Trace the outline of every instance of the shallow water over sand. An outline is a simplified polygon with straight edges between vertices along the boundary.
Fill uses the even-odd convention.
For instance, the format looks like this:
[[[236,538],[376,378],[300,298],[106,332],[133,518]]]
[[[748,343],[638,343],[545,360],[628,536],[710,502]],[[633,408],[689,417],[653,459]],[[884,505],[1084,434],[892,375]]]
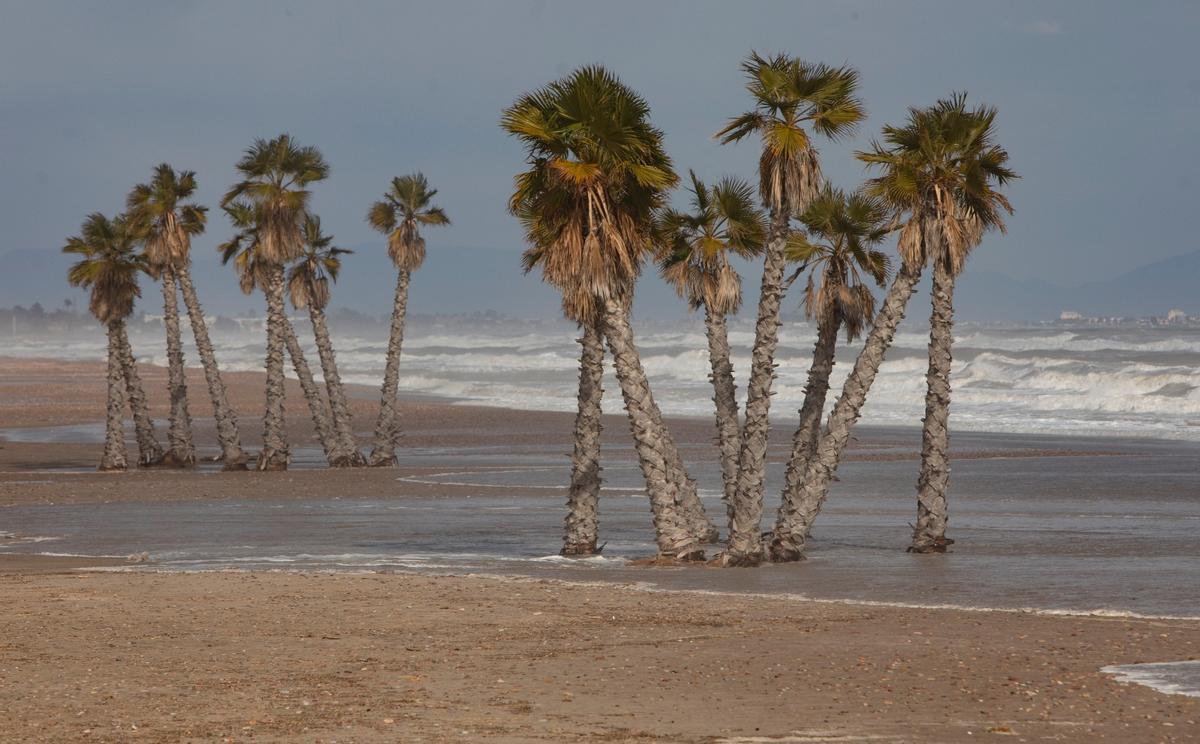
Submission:
[[[601,510],[604,559],[571,561],[558,558],[565,465],[562,455],[536,448],[404,451],[404,463],[440,468],[414,481],[474,486],[471,496],[406,498],[406,477],[397,477],[394,491],[378,498],[331,493],[327,499],[220,502],[127,503],[12,507],[0,510],[0,531],[53,541],[0,540],[0,551],[123,556],[147,551],[155,567],[171,569],[266,568],[471,572],[582,580],[637,582],[660,588],[749,593],[796,594],[818,599],[1200,617],[1200,449],[1195,444],[1144,440],[1088,440],[1012,435],[962,434],[954,442],[962,457],[954,464],[951,534],[958,542],[948,556],[905,554],[914,508],[915,460],[852,460],[843,465],[829,501],[814,530],[808,561],[746,570],[630,567],[625,560],[653,553],[651,524],[639,472],[625,450],[608,452]],[[720,477],[704,446],[686,450],[711,515],[723,523],[723,510],[716,489]],[[856,457],[910,453],[914,432],[875,430],[877,446],[856,451]],[[774,519],[779,466],[771,473],[765,527]],[[1038,453],[1070,449],[1091,454],[1049,457]]]

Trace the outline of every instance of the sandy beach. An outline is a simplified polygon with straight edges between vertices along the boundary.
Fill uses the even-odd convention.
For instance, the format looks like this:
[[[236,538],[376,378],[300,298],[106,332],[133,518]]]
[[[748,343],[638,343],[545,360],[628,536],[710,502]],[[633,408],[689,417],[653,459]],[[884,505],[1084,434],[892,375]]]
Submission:
[[[1200,724],[1200,700],[1118,682],[1098,670],[1105,665],[1200,658],[1200,621],[905,608],[767,597],[648,591],[639,586],[402,573],[164,572],[123,560],[32,556],[37,547],[0,554],[0,728],[19,741],[658,741],[671,742],[964,741],[1001,736],[1020,741],[1195,741]],[[396,482],[433,469],[412,463],[396,469],[239,474],[145,471],[115,475],[92,473],[100,446],[63,437],[62,442],[0,442],[0,506],[297,498],[335,492],[342,498],[407,499],[470,493],[470,486]],[[569,449],[570,415],[406,400],[402,411],[408,447],[493,447],[497,452],[532,444]],[[0,359],[0,428],[96,424],[104,390],[100,364]],[[227,375],[248,447],[256,446],[261,388],[258,374]],[[708,420],[680,418],[671,424],[688,458],[704,458],[712,436]],[[205,454],[215,453],[202,376],[188,370],[198,439]],[[917,452],[892,452],[909,439],[876,434],[857,443],[858,457],[916,458]],[[293,444],[315,447],[298,389],[288,389]],[[966,457],[1088,456],[1088,446],[1070,450],[964,451]],[[375,404],[373,390],[355,390],[356,429],[369,433]],[[162,405],[163,370],[143,368],[152,401]],[[625,445],[625,422],[613,416],[606,421],[606,445]]]

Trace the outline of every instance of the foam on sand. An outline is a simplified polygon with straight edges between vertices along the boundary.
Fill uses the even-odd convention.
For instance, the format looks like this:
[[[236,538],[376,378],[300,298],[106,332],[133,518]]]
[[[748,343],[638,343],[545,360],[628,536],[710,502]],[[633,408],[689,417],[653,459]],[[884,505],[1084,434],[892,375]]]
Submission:
[[[1101,672],[1112,675],[1120,682],[1140,684],[1165,694],[1174,694],[1200,698],[1200,659],[1183,661],[1106,666],[1102,668]]]

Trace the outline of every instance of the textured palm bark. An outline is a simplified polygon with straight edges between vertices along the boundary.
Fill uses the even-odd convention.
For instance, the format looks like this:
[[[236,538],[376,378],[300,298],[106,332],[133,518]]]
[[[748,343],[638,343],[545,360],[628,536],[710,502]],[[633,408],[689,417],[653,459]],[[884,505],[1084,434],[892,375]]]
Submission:
[[[842,394],[831,412],[826,429],[804,473],[797,496],[791,504],[785,505],[771,540],[770,551],[772,560],[779,562],[803,560],[807,535],[823,504],[854,425],[857,421],[870,389],[904,315],[906,306],[920,277],[920,268],[904,265],[894,280],[854,366],[843,387]]]
[[[672,435],[662,416],[661,411],[655,403],[651,413],[654,424],[659,430],[659,436],[663,444],[663,453],[668,466],[668,476],[675,488],[677,508],[694,536],[702,543],[715,543],[719,541],[719,530],[709,517],[698,495],[697,482],[687,471]]]
[[[710,379],[713,385],[717,436],[724,490],[723,498],[731,531],[733,527],[733,506],[737,480],[738,460],[741,444],[739,413],[725,316],[714,313],[706,307],[705,312],[706,331],[711,369]]]
[[[922,440],[922,466],[917,486],[918,517],[909,551],[922,553],[943,552],[954,541],[946,537],[948,522],[947,493],[950,477],[948,420],[951,394],[950,377],[952,361],[953,297],[955,279],[941,261],[935,261],[933,280],[926,404]]]
[[[398,373],[403,339],[410,271],[400,270],[396,287],[384,378],[381,391],[380,410],[376,425],[374,445],[368,463],[371,467],[391,466],[396,463],[395,451],[401,433],[397,413]]]
[[[285,344],[302,389],[315,429],[328,463],[332,464],[339,456],[327,407],[296,336],[294,328],[285,316],[283,326]]]
[[[315,342],[321,365],[332,416],[332,425],[337,448],[336,456],[329,462],[332,467],[352,467],[366,465],[366,459],[358,449],[352,426],[352,418],[336,363],[336,359],[324,311],[318,308],[310,307],[310,317],[313,329]]]
[[[124,355],[118,326],[120,321],[109,322],[107,329],[108,345],[106,416],[105,440],[101,461],[98,467],[99,471],[122,471],[128,469],[128,460],[123,429],[123,421],[125,377]]]
[[[148,402],[139,376],[124,321],[118,321],[117,326],[126,392],[135,426],[135,435],[139,452],[138,467],[155,467],[163,464],[164,452],[156,437],[153,420],[150,414]]]
[[[662,436],[662,429],[654,420],[655,403],[634,342],[632,330],[623,306],[609,299],[604,309],[605,335],[614,359],[614,367],[630,421],[630,426],[652,510],[659,554],[664,558],[688,561],[703,560],[703,549],[678,508],[676,489],[668,471],[670,464],[664,454],[666,444]]]
[[[169,424],[167,438],[167,450],[163,462],[166,466],[184,468],[195,466],[196,459],[192,433],[192,422],[188,407],[188,400],[176,282],[173,271],[170,267],[165,267],[160,278],[164,301],[164,324],[166,335],[167,358],[168,364]]]
[[[816,451],[820,435],[821,422],[828,391],[830,378],[835,362],[837,335],[840,329],[840,319],[826,316],[819,321],[818,332],[805,390],[805,398],[799,413],[799,424],[793,438],[793,447],[785,473],[785,481],[775,531],[780,531],[789,504],[793,503],[798,496],[801,481],[812,454]]]
[[[593,555],[597,553],[598,529],[598,503],[601,486],[600,437],[602,429],[601,410],[604,349],[603,337],[596,323],[583,323],[583,334],[579,341],[581,346],[578,406],[574,429],[574,447],[564,529],[563,556]]]
[[[235,412],[229,403],[226,388],[221,377],[202,309],[187,266],[183,265],[174,268],[188,314],[213,407],[218,439],[222,452],[222,459],[225,470],[247,470],[247,457],[241,446],[239,430]]]
[[[259,455],[257,469],[264,471],[286,470],[291,458],[284,428],[285,418],[285,382],[284,373],[287,318],[284,303],[284,275],[282,266],[274,266],[271,271],[265,291],[267,302],[267,349],[265,365],[266,375],[265,395],[266,401],[263,423],[263,448]]]
[[[765,558],[760,532],[763,503],[765,467],[769,430],[769,412],[775,369],[774,357],[778,343],[779,316],[783,292],[783,276],[786,264],[785,247],[786,215],[773,217],[772,236],[764,260],[755,342],[753,349],[739,459],[737,486],[734,496],[729,542],[721,558],[721,564],[733,566],[751,566],[760,564]]]

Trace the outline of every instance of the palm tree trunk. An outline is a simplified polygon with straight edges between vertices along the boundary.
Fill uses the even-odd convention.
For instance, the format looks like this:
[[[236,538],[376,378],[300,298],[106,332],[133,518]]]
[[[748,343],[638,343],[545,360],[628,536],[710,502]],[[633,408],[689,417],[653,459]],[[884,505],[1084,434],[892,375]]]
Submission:
[[[284,301],[284,279],[282,266],[273,266],[265,291],[267,302],[267,318],[266,383],[265,387],[266,401],[264,417],[263,449],[260,453],[257,466],[259,470],[286,470],[291,459],[284,428],[285,410],[285,383],[284,372],[286,335],[285,326],[287,322]]]
[[[721,558],[723,565],[750,566],[760,564],[765,557],[760,536],[766,456],[768,443],[770,399],[775,370],[774,356],[777,348],[780,310],[783,293],[783,276],[786,263],[785,249],[787,226],[787,214],[775,214],[773,218],[772,233],[764,261],[755,341],[748,384],[744,426],[738,464],[738,479],[734,497],[729,542]]]
[[[810,460],[818,445],[821,421],[828,392],[830,378],[835,362],[837,335],[841,326],[839,317],[822,316],[818,324],[818,334],[806,385],[804,402],[799,412],[799,424],[793,438],[793,448],[785,473],[785,482],[775,530],[780,528],[789,504],[794,502],[798,496],[801,482]]]
[[[119,328],[121,321],[112,321],[107,325],[108,347],[106,417],[106,427],[104,448],[98,470],[103,471],[122,471],[128,469],[128,461],[123,429],[124,391],[125,386],[124,357]]]
[[[157,441],[152,418],[149,411],[148,402],[136,366],[124,321],[118,321],[117,328],[120,343],[126,391],[134,421],[139,453],[138,467],[155,467],[163,464],[164,454],[161,446]]]
[[[242,449],[236,415],[229,403],[226,389],[221,377],[203,313],[190,274],[189,267],[185,264],[175,267],[176,275],[188,313],[197,349],[203,368],[213,407],[218,438],[225,470],[247,470],[246,455]]]
[[[726,318],[723,314],[717,314],[706,306],[705,311],[706,332],[709,349],[710,364],[712,369],[710,379],[714,388],[714,396],[717,436],[724,490],[723,498],[731,531],[733,527],[733,506],[736,487],[739,454],[741,443],[738,406],[729,345]]]
[[[315,342],[321,365],[332,416],[332,423],[337,444],[337,456],[329,463],[334,467],[354,467],[366,465],[366,460],[358,449],[353,430],[352,418],[340,377],[324,311],[318,308],[310,306],[310,317],[313,329]]]
[[[694,536],[702,543],[716,543],[719,539],[719,531],[709,518],[699,497],[696,480],[689,475],[683,462],[677,446],[662,416],[661,411],[655,402],[651,412],[654,424],[658,427],[663,444],[663,453],[668,465],[668,475],[675,489],[677,508]]]
[[[337,448],[337,443],[334,438],[328,410],[295,333],[293,326],[285,316],[283,326],[285,343],[306,400],[315,429],[328,463],[332,465],[341,455]]]
[[[574,430],[574,447],[567,505],[562,556],[594,555],[597,551],[598,529],[598,500],[601,487],[600,436],[602,430],[601,411],[604,344],[598,321],[583,323],[583,334],[579,341],[581,347],[578,407]]]
[[[773,535],[770,550],[772,559],[779,562],[803,560],[807,535],[824,501],[853,427],[860,414],[868,393],[894,337],[898,325],[903,318],[906,306],[920,277],[921,267],[903,265],[894,280],[854,366],[843,387],[842,394],[830,415],[827,427],[803,475],[798,493],[793,502],[785,506]]]
[[[395,294],[384,379],[381,391],[381,404],[375,432],[375,443],[368,462],[371,467],[395,465],[396,461],[395,451],[400,434],[397,412],[398,373],[404,330],[410,271],[399,271]]]
[[[667,445],[660,425],[656,423],[654,413],[656,406],[635,345],[632,330],[624,307],[615,300],[607,300],[604,309],[605,336],[613,356],[616,376],[621,387],[640,464],[646,484],[653,515],[659,554],[666,558],[689,561],[703,559],[703,549],[678,508],[676,488],[669,474],[670,460],[664,455]]]
[[[164,323],[166,334],[168,369],[168,390],[170,403],[167,453],[164,458],[164,464],[173,467],[194,467],[196,459],[192,433],[192,423],[188,407],[187,391],[176,283],[173,270],[167,266],[161,273],[161,283],[164,300]]]
[[[950,476],[948,419],[951,393],[950,378],[952,360],[953,298],[955,278],[941,260],[935,262],[933,278],[926,405],[922,439],[922,465],[918,483],[918,517],[909,551],[922,553],[943,552],[954,541],[945,537],[948,523],[947,492]]]

